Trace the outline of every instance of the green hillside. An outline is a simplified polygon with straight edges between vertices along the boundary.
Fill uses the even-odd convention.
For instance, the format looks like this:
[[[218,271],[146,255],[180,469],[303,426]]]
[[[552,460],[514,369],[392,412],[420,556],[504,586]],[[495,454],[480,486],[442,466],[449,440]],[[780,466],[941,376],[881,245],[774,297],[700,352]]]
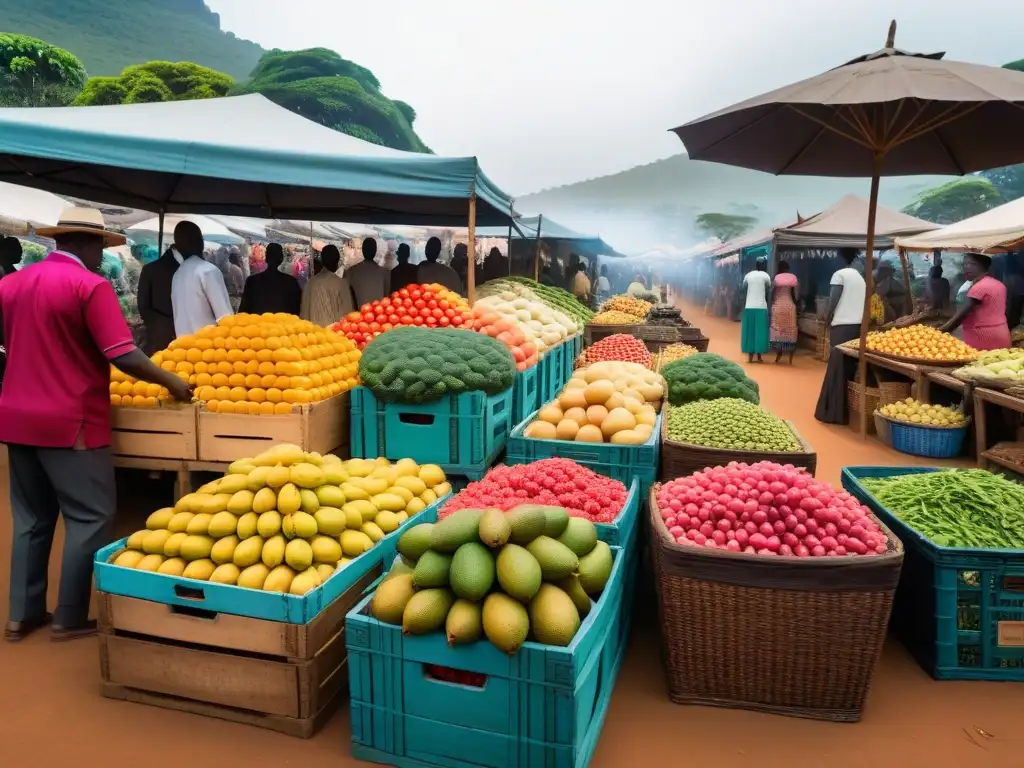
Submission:
[[[210,11],[202,0],[0,0],[0,30],[31,35],[68,50],[80,59],[91,76],[119,74],[124,67],[153,60],[190,61],[227,73],[239,80],[246,79],[264,52],[260,46],[221,30],[219,15]]]

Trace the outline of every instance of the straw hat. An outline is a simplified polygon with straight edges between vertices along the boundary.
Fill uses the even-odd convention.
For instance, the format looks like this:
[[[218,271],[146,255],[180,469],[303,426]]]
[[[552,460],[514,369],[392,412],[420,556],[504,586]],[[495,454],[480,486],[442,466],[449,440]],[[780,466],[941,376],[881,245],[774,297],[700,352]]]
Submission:
[[[102,213],[96,209],[84,207],[71,207],[63,211],[56,226],[52,227],[36,228],[36,234],[43,237],[54,238],[67,233],[82,233],[95,235],[103,238],[103,247],[110,247],[123,245],[127,242],[125,236],[108,230]]]

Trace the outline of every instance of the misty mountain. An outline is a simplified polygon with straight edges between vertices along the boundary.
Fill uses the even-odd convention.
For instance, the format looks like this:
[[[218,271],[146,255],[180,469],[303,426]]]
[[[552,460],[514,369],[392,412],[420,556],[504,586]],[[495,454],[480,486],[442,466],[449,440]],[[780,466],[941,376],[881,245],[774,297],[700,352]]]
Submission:
[[[828,208],[846,193],[868,197],[870,180],[772,175],[735,167],[692,160],[682,154],[615,174],[542,191],[519,198],[515,208],[530,215],[543,214],[571,228],[598,235],[624,253],[639,253],[663,244],[685,249],[707,238],[695,228],[695,218],[702,213],[723,213],[755,217],[762,228],[794,221],[798,213],[805,217]],[[881,182],[879,199],[881,204],[899,211],[922,192],[950,179],[942,176],[884,177]]]

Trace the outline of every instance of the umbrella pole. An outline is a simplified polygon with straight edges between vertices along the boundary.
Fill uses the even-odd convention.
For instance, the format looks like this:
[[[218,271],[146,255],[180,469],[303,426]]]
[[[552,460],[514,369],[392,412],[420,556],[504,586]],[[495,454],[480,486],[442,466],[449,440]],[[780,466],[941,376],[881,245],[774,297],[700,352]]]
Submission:
[[[875,156],[874,170],[871,181],[865,256],[865,277],[866,287],[859,342],[858,371],[858,379],[861,387],[860,418],[859,430],[862,437],[866,439],[869,414],[866,408],[867,398],[866,394],[867,382],[866,341],[870,322],[871,298],[874,292],[874,261],[873,252],[881,165],[884,155],[878,151]]]
[[[905,311],[908,315],[913,313],[913,297],[910,278],[909,263],[908,255],[906,249],[900,248],[899,252],[901,263],[904,285],[906,291],[904,300],[905,306]]]
[[[476,205],[477,201],[475,193],[470,196],[469,204],[468,241],[467,290],[468,300],[471,307],[475,302],[475,282],[476,240],[475,236],[476,222]]]
[[[541,213],[538,218],[537,232],[535,242],[535,253],[534,276],[534,281],[539,282],[540,275],[541,247],[541,232],[543,220],[543,216]]]
[[[159,213],[159,222],[158,245],[158,257],[163,255],[163,242],[164,232],[165,214],[162,208]]]

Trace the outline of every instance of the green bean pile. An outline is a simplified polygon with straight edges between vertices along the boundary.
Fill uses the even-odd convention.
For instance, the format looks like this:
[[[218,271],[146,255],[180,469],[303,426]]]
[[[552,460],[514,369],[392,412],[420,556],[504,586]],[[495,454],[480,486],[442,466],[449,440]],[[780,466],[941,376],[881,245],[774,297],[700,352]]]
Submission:
[[[939,546],[962,548],[991,548],[1024,549],[1024,486],[983,469],[945,471],[861,480],[861,484],[885,507],[907,525]]]

